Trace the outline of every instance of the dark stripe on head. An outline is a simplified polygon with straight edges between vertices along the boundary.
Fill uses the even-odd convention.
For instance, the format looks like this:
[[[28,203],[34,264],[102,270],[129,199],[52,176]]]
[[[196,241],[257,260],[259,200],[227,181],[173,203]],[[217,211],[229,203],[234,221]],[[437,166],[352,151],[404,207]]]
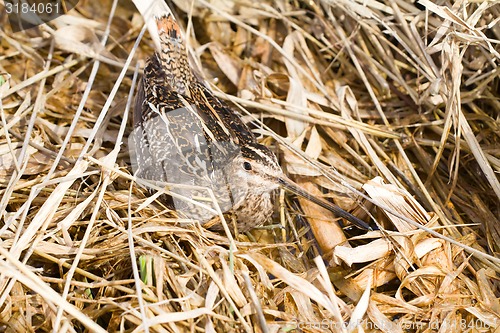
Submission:
[[[267,147],[263,145],[256,143],[245,144],[241,149],[242,156],[251,160],[257,161],[265,165],[277,168],[280,168],[278,161],[274,153]]]

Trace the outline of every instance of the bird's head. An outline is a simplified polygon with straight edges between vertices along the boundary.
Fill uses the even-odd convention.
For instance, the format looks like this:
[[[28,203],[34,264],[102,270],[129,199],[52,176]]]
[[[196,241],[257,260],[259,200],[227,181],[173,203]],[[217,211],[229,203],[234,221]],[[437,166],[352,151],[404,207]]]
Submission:
[[[284,175],[276,157],[269,148],[263,145],[255,143],[242,145],[241,149],[235,158],[228,162],[227,168],[229,168],[227,175],[233,175],[231,182],[235,186],[241,187],[244,186],[257,195],[272,191],[280,187],[278,179],[284,176]]]
[[[280,187],[295,194],[303,197],[336,214],[337,216],[345,218],[361,229],[372,230],[370,226],[358,218],[343,210],[339,207],[323,199],[313,195],[303,189],[285,175],[282,170],[274,153],[268,148],[260,144],[252,143],[243,146],[239,154],[234,158],[230,164],[232,174],[236,176],[232,180],[234,186],[244,186],[255,194],[259,195],[273,191]]]

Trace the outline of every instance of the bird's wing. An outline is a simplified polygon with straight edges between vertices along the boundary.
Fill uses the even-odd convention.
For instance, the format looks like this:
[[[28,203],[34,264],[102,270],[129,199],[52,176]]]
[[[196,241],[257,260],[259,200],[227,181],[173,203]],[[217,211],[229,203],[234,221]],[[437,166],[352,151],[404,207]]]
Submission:
[[[190,92],[202,113],[206,115],[207,122],[211,127],[223,132],[222,135],[226,135],[230,137],[231,141],[235,142],[240,146],[255,142],[256,138],[247,125],[242,120],[240,114],[228,106],[225,102],[214,96],[212,91],[199,81],[195,81],[192,85]]]

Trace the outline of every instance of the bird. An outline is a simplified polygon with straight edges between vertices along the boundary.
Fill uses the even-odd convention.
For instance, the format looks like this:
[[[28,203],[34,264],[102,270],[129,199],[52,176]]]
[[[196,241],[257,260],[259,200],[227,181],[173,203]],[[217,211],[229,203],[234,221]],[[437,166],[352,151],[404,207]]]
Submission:
[[[373,230],[368,224],[337,206],[304,190],[285,175],[275,154],[266,146],[258,142],[256,136],[243,121],[240,114],[214,95],[212,91],[204,82],[199,73],[191,68],[183,35],[179,25],[173,15],[169,13],[155,16],[161,49],[147,59],[136,97],[133,115],[133,142],[135,173],[138,178],[183,185],[171,187],[170,192],[178,195],[169,196],[164,201],[187,218],[199,221],[203,226],[212,230],[222,230],[220,214],[215,213],[218,207],[227,221],[233,221],[236,232],[246,232],[269,221],[273,213],[273,195],[279,187],[304,197],[354,224],[361,229]]]

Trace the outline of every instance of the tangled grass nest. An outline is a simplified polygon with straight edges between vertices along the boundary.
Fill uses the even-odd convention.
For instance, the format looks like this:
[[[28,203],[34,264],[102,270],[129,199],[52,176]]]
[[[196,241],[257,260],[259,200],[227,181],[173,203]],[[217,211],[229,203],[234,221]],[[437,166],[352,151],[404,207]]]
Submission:
[[[236,237],[215,233],[181,219],[135,183],[126,139],[131,130],[131,96],[145,59],[155,50],[149,34],[137,42],[145,21],[131,2],[83,1],[66,15],[34,29],[13,33],[3,10],[0,43],[0,112],[2,124],[0,131],[0,318],[4,332],[103,332],[262,331],[351,332],[498,332],[500,313],[499,141],[500,3],[466,0],[456,2],[321,0],[310,1],[176,0],[169,4],[189,36],[189,48],[215,93],[243,112],[264,144],[274,147],[287,174],[313,194],[324,195],[362,219],[374,218],[381,229],[366,234],[350,228],[341,229],[330,213],[306,201],[280,193],[273,225]]]

